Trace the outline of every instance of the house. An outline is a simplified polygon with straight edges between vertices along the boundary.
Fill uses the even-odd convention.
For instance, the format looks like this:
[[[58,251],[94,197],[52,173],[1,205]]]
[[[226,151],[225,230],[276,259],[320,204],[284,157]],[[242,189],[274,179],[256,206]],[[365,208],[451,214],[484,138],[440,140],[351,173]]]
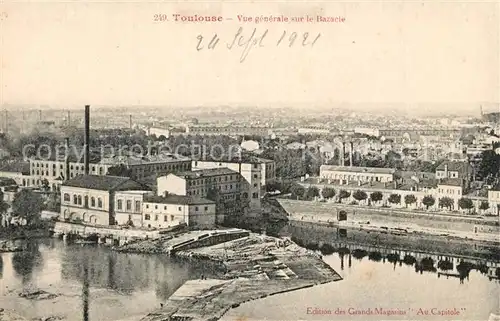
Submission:
[[[216,223],[216,202],[207,199],[195,197],[174,195],[159,196],[151,195],[144,196],[142,213],[143,227],[164,228],[185,224],[190,227],[202,228],[213,227]]]
[[[60,219],[72,221],[78,221],[90,224],[109,225],[116,225],[116,212],[115,195],[121,191],[148,191],[145,186],[127,177],[88,175],[80,175],[64,182],[61,187],[61,208]]]
[[[436,169],[436,178],[438,179],[453,178],[457,178],[464,181],[469,182],[472,180],[473,171],[472,167],[468,162],[454,161],[445,161],[440,164]]]
[[[488,202],[490,207],[490,211],[495,214],[500,216],[500,184],[488,191]]]

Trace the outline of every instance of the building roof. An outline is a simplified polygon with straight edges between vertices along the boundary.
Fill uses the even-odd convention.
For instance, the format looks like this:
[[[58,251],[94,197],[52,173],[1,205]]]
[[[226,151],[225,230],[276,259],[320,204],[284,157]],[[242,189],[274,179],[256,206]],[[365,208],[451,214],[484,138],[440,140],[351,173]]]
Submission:
[[[471,166],[467,162],[457,161],[446,161],[439,164],[439,166],[435,169],[437,170],[444,171],[446,165],[448,171],[462,171],[460,172],[467,171]]]
[[[16,181],[14,179],[10,178],[0,177],[0,186],[8,186],[17,185]]]
[[[176,174],[172,174],[170,175],[174,175],[188,179],[193,179],[203,177],[209,177],[225,175],[238,174],[238,172],[232,170],[227,168],[221,167],[223,168],[218,168],[206,169],[190,171],[181,172]]]
[[[200,158],[194,157],[192,161],[202,162],[206,161],[206,162],[229,163],[258,164],[274,162],[275,161],[271,160],[247,154],[248,153],[243,153],[240,155],[224,156],[215,158],[208,156],[201,156]]]
[[[129,166],[149,164],[159,164],[176,162],[183,161],[190,161],[190,158],[185,157],[180,155],[168,153],[163,153],[158,155],[134,156],[127,156],[129,155],[122,156],[114,155],[110,157],[103,158],[100,162],[102,164],[112,165],[116,165],[123,164]]]
[[[446,178],[439,181],[438,185],[455,186],[462,186],[463,184],[462,180],[458,178]]]
[[[386,174],[393,174],[397,171],[395,169],[389,168],[366,167],[361,167],[351,166],[353,167],[345,166],[323,165],[321,165],[320,170],[321,171],[336,171],[340,172],[361,173]]]
[[[164,196],[146,195],[144,198],[144,202],[155,203],[168,204],[191,205],[216,204],[215,202],[204,198],[185,196],[177,195],[167,195],[165,198]]]
[[[81,188],[89,189],[106,191],[127,190],[150,190],[146,186],[135,181],[127,177],[111,176],[87,175],[79,175],[63,183],[62,186],[74,187]]]
[[[9,172],[18,173],[29,174],[30,172],[30,166],[29,162],[19,161],[15,162],[10,162],[0,165],[0,172]]]

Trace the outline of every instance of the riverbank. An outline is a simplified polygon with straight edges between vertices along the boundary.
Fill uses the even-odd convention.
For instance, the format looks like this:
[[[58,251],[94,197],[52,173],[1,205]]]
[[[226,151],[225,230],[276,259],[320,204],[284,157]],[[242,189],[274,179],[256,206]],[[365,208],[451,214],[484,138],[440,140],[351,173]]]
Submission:
[[[500,228],[495,221],[485,221],[480,219],[474,218],[455,217],[430,213],[426,215],[419,213],[401,213],[392,211],[384,212],[378,210],[374,211],[369,208],[356,208],[344,206],[337,204],[331,204],[280,199],[279,202],[287,212],[289,221],[306,222],[310,222],[329,225],[343,228],[348,227],[364,229],[382,232],[392,231],[392,233],[407,234],[415,234],[430,235],[492,242],[497,244],[500,243]],[[339,222],[337,218],[337,214],[341,209],[347,212],[347,220]]]
[[[26,239],[51,237],[51,230],[54,226],[54,222],[48,221],[41,221],[35,225],[29,226],[18,226],[4,227],[0,228],[0,241],[9,241]]]
[[[222,267],[219,280],[207,280],[203,278],[187,282],[170,297],[161,309],[147,315],[142,321],[164,320],[165,319],[216,320],[220,318],[229,310],[245,302],[281,293],[288,292],[320,284],[341,280],[340,275],[322,260],[321,256],[312,251],[303,248],[288,239],[282,239],[252,233],[248,236],[220,244],[180,251],[175,255],[192,260],[199,260],[218,263]]]

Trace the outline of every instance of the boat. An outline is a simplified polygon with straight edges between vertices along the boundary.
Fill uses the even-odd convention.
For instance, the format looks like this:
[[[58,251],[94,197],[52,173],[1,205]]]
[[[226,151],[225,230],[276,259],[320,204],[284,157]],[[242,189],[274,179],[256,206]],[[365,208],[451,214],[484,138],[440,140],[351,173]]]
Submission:
[[[450,273],[442,272],[438,272],[438,276],[442,275],[448,277],[454,277],[459,278],[462,276],[458,273]]]

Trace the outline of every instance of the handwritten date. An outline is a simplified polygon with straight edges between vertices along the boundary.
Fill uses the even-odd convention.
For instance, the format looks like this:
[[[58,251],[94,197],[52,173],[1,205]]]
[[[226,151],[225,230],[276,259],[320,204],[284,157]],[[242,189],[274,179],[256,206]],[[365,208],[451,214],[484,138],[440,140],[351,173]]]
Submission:
[[[238,48],[242,49],[240,57],[240,63],[245,61],[250,51],[254,48],[269,46],[285,46],[290,47],[297,46],[308,47],[312,48],[321,36],[321,33],[311,35],[307,32],[301,33],[284,31],[275,39],[270,39],[268,29],[261,33],[257,33],[257,28],[254,28],[252,32],[246,35],[244,34],[244,30],[241,26],[236,33],[226,45],[227,50],[233,50],[233,48]],[[213,50],[219,46],[221,38],[216,34],[206,40],[203,35],[197,35],[197,41],[196,51],[207,50]]]

